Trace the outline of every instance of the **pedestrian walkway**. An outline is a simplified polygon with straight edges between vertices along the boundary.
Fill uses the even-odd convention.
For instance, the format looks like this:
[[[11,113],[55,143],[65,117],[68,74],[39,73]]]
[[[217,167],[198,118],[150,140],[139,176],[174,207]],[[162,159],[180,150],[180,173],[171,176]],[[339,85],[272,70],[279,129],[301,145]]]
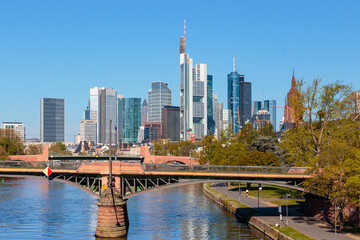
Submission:
[[[305,216],[300,212],[293,208],[289,208],[288,213],[288,219],[286,216],[286,210],[284,206],[282,208],[282,221],[280,221],[279,211],[278,206],[274,204],[261,201],[261,198],[259,202],[258,199],[250,196],[246,196],[246,194],[240,194],[240,202],[254,209],[258,212],[253,215],[258,217],[265,222],[270,225],[278,224],[281,226],[285,226],[288,221],[288,226],[302,233],[315,239],[324,240],[337,239],[335,240],[347,240],[360,239],[360,238],[350,234],[342,233],[336,233],[336,239],[335,235],[334,227],[324,223],[322,223],[315,219],[314,218]],[[214,189],[238,201],[239,201],[239,191],[234,191],[228,190],[227,186],[223,183],[219,183],[217,184],[213,184]],[[241,192],[244,193],[245,191]]]

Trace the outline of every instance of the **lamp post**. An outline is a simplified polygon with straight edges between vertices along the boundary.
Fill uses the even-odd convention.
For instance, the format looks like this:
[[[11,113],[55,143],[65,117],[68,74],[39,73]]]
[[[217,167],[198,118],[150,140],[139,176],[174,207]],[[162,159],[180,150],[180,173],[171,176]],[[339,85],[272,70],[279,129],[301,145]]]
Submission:
[[[327,131],[327,163],[329,167],[329,137],[330,131]]]
[[[291,195],[287,193],[286,193],[286,226],[288,226],[288,197]]]
[[[112,121],[113,120],[109,119],[109,172],[108,187],[111,188],[112,188],[112,164],[111,147],[111,125]]]
[[[259,202],[260,196],[260,192],[262,189],[262,187],[260,183],[258,186],[258,209],[259,207]]]

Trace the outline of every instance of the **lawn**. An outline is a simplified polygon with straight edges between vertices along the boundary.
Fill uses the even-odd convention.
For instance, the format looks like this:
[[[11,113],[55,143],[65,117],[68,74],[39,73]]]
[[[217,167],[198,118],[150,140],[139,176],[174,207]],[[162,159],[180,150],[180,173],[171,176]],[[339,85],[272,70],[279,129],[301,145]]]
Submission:
[[[301,233],[290,227],[279,227],[271,226],[273,227],[279,231],[292,238],[298,240],[314,240],[314,239],[308,236]]]

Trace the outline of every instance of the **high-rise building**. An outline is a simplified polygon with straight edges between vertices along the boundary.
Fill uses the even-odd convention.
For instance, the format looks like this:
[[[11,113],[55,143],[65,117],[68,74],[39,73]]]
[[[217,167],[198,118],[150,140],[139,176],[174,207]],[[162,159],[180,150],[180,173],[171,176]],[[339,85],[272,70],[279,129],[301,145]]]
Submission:
[[[40,142],[65,142],[65,104],[64,99],[54,98],[41,98],[40,103]]]
[[[228,83],[228,108],[230,111],[230,119],[232,127],[232,132],[239,132],[239,129],[244,125],[246,121],[251,119],[251,82],[244,82],[244,75],[240,75],[235,69],[235,59],[234,57],[233,72],[227,75]]]
[[[358,114],[360,113],[360,91],[356,91],[358,92],[355,92],[355,113]]]
[[[109,87],[95,87],[90,89],[90,119],[97,121],[97,143],[105,144],[109,144],[110,137],[109,133],[110,133],[109,125],[111,120],[112,121],[111,125],[111,129],[112,135],[111,133],[112,142],[114,142],[115,136],[115,129],[117,125],[117,91]]]
[[[148,140],[149,142],[158,141],[161,137],[161,122],[146,122],[144,126],[144,140]]]
[[[180,108],[175,106],[165,106],[162,110],[162,138],[167,139],[169,139],[173,141],[179,141],[180,139]]]
[[[276,131],[276,100],[265,100],[264,103],[264,110],[267,110],[269,112],[270,116],[270,121],[273,127],[274,131]]]
[[[23,123],[19,122],[3,122],[1,126],[1,129],[9,129],[14,130],[19,137],[22,142],[26,141],[25,140],[25,128]]]
[[[95,144],[97,141],[97,124],[96,120],[89,120],[85,119],[80,121],[80,141],[84,141],[89,142],[93,141]]]
[[[226,130],[228,127],[232,127],[230,126],[231,122],[230,113],[230,109],[223,109],[223,122],[222,120],[223,124],[222,129]]]
[[[146,99],[144,99],[141,107],[141,126],[144,126],[145,122],[147,122],[148,116],[148,105]]]
[[[141,124],[141,98],[126,98],[120,97],[118,98],[119,110],[119,118],[121,118],[121,131],[118,131],[122,134],[118,138],[123,142],[131,142],[129,143],[137,142],[138,138],[138,134],[139,128]]]
[[[148,109],[148,122],[161,122],[161,115],[162,111],[161,109],[165,106],[170,106],[171,104],[171,91],[167,83],[161,82],[152,82],[152,86],[150,90],[148,92],[148,102],[149,100]]]
[[[263,109],[262,106],[262,102],[260,101],[253,101],[252,112],[253,115],[257,114],[258,111],[262,109]]]
[[[184,26],[184,35],[180,39],[180,140],[188,140],[189,131],[195,134],[196,140],[207,134],[207,64],[197,64],[193,68],[193,61],[186,52],[185,24]]]
[[[207,75],[207,135],[214,134],[215,134],[215,121],[213,117],[213,76],[211,75]]]

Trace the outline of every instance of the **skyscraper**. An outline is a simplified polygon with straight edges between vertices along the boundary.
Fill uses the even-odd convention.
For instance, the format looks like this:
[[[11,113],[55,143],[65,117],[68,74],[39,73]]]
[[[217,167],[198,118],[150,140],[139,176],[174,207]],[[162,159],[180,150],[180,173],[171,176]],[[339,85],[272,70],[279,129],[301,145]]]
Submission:
[[[180,140],[187,140],[189,135],[187,133],[190,129],[195,135],[196,139],[199,139],[207,133],[207,64],[196,64],[195,69],[193,66],[193,61],[186,52],[186,26],[184,21],[184,36],[180,37]]]
[[[40,103],[40,142],[65,142],[65,124],[64,99],[54,98],[41,98]]]
[[[173,141],[179,141],[180,139],[180,109],[179,107],[171,106],[165,106],[162,110],[162,138],[167,139],[169,139]]]
[[[264,103],[264,110],[267,110],[269,112],[270,116],[270,121],[273,127],[274,131],[276,131],[276,100],[265,100]]]
[[[121,126],[122,130],[121,141],[124,142],[137,142],[138,138],[138,131],[141,124],[141,98],[126,98],[120,97],[122,98],[118,98],[119,110],[119,117],[121,117]]]
[[[158,141],[161,137],[161,122],[146,122],[144,126],[144,140],[148,140],[149,142]]]
[[[232,129],[233,133],[238,132],[240,128],[244,125],[246,121],[251,119],[251,82],[244,82],[244,75],[240,75],[235,69],[235,56],[233,59],[233,71],[227,75],[228,83],[228,108],[230,111],[230,124],[232,125]]]
[[[148,105],[146,99],[144,99],[141,107],[141,126],[144,126],[145,122],[147,122],[148,116]]]
[[[207,75],[207,126],[208,124],[207,131],[207,135],[214,134],[215,134],[215,122],[213,116],[213,76],[211,75]]]
[[[115,128],[117,125],[117,91],[109,87],[95,87],[90,89],[90,119],[97,121],[97,143],[108,144],[109,142],[109,120],[112,120],[112,142],[114,142],[115,136]]]
[[[152,87],[148,92],[148,99],[149,103],[148,106],[148,122],[161,122],[161,118],[162,108],[165,106],[170,106],[171,104],[171,91],[167,83],[161,82],[152,82]]]

